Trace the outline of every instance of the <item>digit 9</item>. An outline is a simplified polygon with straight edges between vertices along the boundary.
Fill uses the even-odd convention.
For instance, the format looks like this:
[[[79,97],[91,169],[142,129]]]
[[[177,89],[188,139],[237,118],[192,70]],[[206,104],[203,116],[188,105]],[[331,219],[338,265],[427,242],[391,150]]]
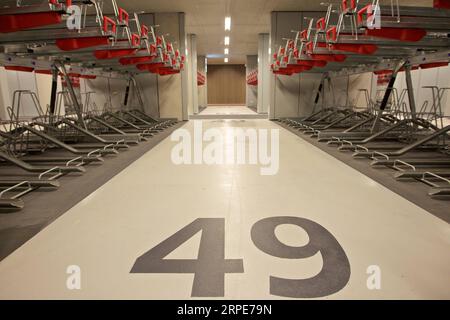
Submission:
[[[285,216],[281,217],[272,217],[261,220],[254,224],[251,231],[251,238],[257,248],[267,254],[275,257],[287,259],[304,259],[312,257],[320,252],[323,262],[323,266],[320,272],[316,276],[306,279],[286,279],[273,276],[270,276],[270,294],[280,296],[294,298],[314,298],[328,296],[341,290],[348,282],[351,273],[349,261],[342,247],[331,233],[320,225],[310,220],[298,217],[292,217]],[[283,243],[276,237],[275,230],[278,226],[287,224],[293,225],[303,228],[307,233],[309,237],[309,242],[307,245],[300,247],[289,246]]]

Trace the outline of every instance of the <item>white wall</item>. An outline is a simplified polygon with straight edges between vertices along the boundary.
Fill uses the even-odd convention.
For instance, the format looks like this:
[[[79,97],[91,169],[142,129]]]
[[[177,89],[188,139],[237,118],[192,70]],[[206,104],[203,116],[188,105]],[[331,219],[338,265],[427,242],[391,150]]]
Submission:
[[[177,118],[181,120],[185,118],[184,109],[187,113],[188,99],[188,91],[185,87],[187,82],[187,71],[182,71],[182,74],[163,76],[156,75],[149,73],[143,73],[135,76],[136,82],[139,88],[144,105],[144,111],[153,117],[158,118]],[[185,54],[186,37],[184,31],[184,15],[180,13],[159,13],[155,14],[140,14],[140,22],[147,25],[160,25],[156,29],[157,34],[161,35],[165,35],[166,40],[173,43],[175,47],[180,49],[181,54]],[[93,98],[98,108],[104,108],[110,98],[114,108],[117,109],[123,104],[124,100],[125,92],[128,82],[127,80],[98,78],[94,80],[88,80],[82,81],[82,92],[95,91],[96,95]],[[129,103],[130,106],[138,106],[138,100],[136,99],[135,92],[131,91]],[[187,57],[185,70],[189,68],[190,59]]]
[[[197,83],[197,73],[198,69],[197,62],[197,42],[196,35],[192,34],[188,34],[186,40],[187,44],[188,62],[186,66],[186,71],[188,90],[188,114],[190,115],[197,114],[199,110],[198,108],[199,106],[199,95]]]
[[[450,66],[437,68],[413,70],[411,73],[414,90],[414,95],[417,113],[421,110],[426,100],[429,102],[427,111],[433,103],[433,97],[431,89],[422,88],[425,86],[437,86],[441,88],[450,87]],[[447,90],[441,103],[444,115],[450,116],[450,90]],[[397,77],[395,87],[400,94],[406,87],[405,73],[401,72]],[[406,97],[405,101],[409,107],[408,97]],[[450,124],[450,122],[447,118],[446,124]]]
[[[313,73],[302,73],[299,75],[300,83],[300,88],[298,98],[297,116],[305,116],[310,115],[315,107],[316,107],[315,100],[321,82],[322,76],[321,74]],[[320,107],[322,103],[320,99],[317,106]]]
[[[191,56],[186,56],[185,70],[180,74],[165,76],[158,76],[159,104],[160,114],[161,118],[176,118],[180,120],[187,120],[188,116],[188,102],[189,86],[187,74],[187,70],[191,61]],[[182,54],[186,54],[186,43],[185,22],[183,13],[155,13],[155,24],[159,25],[156,31],[160,34],[169,34],[166,38],[177,46]]]
[[[270,89],[270,98],[269,119],[284,117],[292,117],[303,116],[309,114],[313,108],[316,91],[320,84],[322,75],[317,73],[303,73],[290,76],[278,75],[271,74]],[[307,27],[304,17],[316,17],[323,16],[324,12],[273,12],[271,18],[270,51],[270,59],[272,62],[272,55],[277,52],[280,45],[285,45],[285,39],[289,39],[293,37],[292,30],[301,30]]]
[[[41,105],[42,110],[45,114],[47,106],[50,102],[50,94],[52,82],[52,77],[48,75],[42,75],[28,72],[8,71],[1,67],[0,68],[0,117],[5,120],[9,119],[7,108],[12,106],[14,90],[27,90],[36,93]],[[31,117],[37,116],[38,114],[30,97],[27,95],[22,98],[20,116]]]
[[[80,79],[81,93],[94,92],[96,93],[91,96],[91,102],[96,104],[97,110],[105,110],[106,108],[114,110],[119,110],[123,106],[126,89],[128,82],[124,79],[112,79],[106,78],[98,77],[94,80],[88,80]]]
[[[429,69],[423,69],[415,70],[411,72],[413,87],[413,92],[415,100],[417,113],[419,112],[426,101],[429,103],[428,112],[433,102],[432,90],[422,87],[429,86],[438,86],[440,89],[445,87],[450,88],[450,66],[437,68]],[[377,92],[377,76],[370,72],[356,75],[352,75],[348,77],[348,105],[354,106],[361,108],[367,105],[365,97],[358,89],[368,89],[372,100],[376,100],[377,94],[380,99],[384,96],[384,86],[381,92]],[[405,72],[400,72],[397,77],[394,87],[395,87],[399,95],[406,89],[406,85]],[[441,103],[444,115],[450,116],[450,90],[447,90]],[[335,91],[341,95],[340,103],[344,102],[345,90],[345,86],[341,86],[341,88]],[[335,88],[338,83],[344,84],[346,81],[345,77],[332,79]],[[409,108],[409,102],[407,94],[403,100]]]
[[[373,73],[369,72],[369,73],[358,74],[349,76],[348,83],[348,105],[355,107],[359,109],[367,108],[368,106],[365,93],[358,90],[362,89],[367,90],[370,99],[372,92],[374,89],[374,85],[376,85],[376,78]]]
[[[152,74],[143,74],[135,76],[136,82],[140,89],[142,99],[144,104],[143,108],[146,113],[155,118],[160,118],[159,107],[158,87],[158,83],[157,76]],[[138,104],[137,103],[136,99],[132,103]]]
[[[52,79],[52,75],[40,74],[35,74],[35,76],[37,91],[40,101],[41,106],[44,110],[44,113],[48,108],[50,103],[51,97]],[[58,85],[61,85],[61,82],[59,78]]]
[[[314,101],[322,76],[318,73],[303,73],[292,76],[276,75],[271,74],[271,82],[269,91],[271,96],[269,118],[304,116],[310,114],[314,105]],[[367,103],[364,95],[358,89],[367,89],[374,100],[377,93],[376,81],[377,77],[370,73],[340,77],[331,79],[332,91],[329,90],[328,84],[324,85],[325,99],[319,101],[319,105],[330,106],[354,106],[360,108],[365,107]],[[285,44],[285,38],[293,38],[292,30],[301,30],[306,28],[304,17],[314,17],[323,16],[324,12],[273,12],[271,18],[271,32],[270,36],[271,60],[273,53],[277,52],[279,46]],[[450,87],[450,67],[442,67],[433,69],[412,71],[412,77],[417,111],[419,111],[427,99],[432,104],[432,97],[431,90],[422,88],[426,86],[436,85],[440,87]],[[400,94],[406,88],[405,73],[403,72],[398,75],[395,86]],[[446,115],[450,115],[450,92],[447,92],[441,104]],[[385,92],[380,92],[381,97]],[[408,103],[407,96],[405,100]]]
[[[11,100],[10,98],[8,82],[6,74],[7,71],[2,67],[0,67],[0,118],[5,120],[10,118],[8,116],[7,110],[6,108],[11,105]]]
[[[184,79],[186,71],[181,74],[165,76],[156,75],[149,73],[143,73],[135,76],[136,83],[140,89],[141,97],[144,104],[144,111],[153,117],[158,118],[177,118],[181,120],[185,117],[184,112],[185,108],[187,112],[188,99],[187,90],[185,93],[186,79]],[[127,80],[101,78],[99,77],[94,80],[81,80],[81,92],[95,91],[97,93],[92,97],[98,109],[102,109],[108,104],[110,99],[114,109],[118,109],[123,105],[125,93],[128,82]],[[140,22],[147,25],[160,25],[156,30],[157,34],[164,34],[167,41],[174,43],[175,47],[180,49],[181,54],[185,54],[184,14],[179,13],[159,13],[155,14],[140,14]],[[138,102],[133,91],[130,94],[129,105],[138,107]],[[187,57],[187,62],[184,70],[188,69],[189,57]]]
[[[7,71],[2,67],[0,67],[0,119],[9,119],[7,111],[7,107],[12,105],[13,94],[15,90],[30,90],[36,93],[39,99],[43,111],[46,113],[50,100],[52,81],[52,76],[25,72]],[[80,93],[95,92],[91,97],[91,102],[95,103],[98,110],[103,110],[110,99],[114,109],[118,109],[123,105],[126,87],[129,81],[123,79],[111,79],[99,77],[94,80],[90,80],[80,79]],[[135,78],[141,90],[141,94],[144,104],[144,111],[155,118],[159,118],[158,97],[158,89],[157,76],[149,73],[136,76]],[[21,115],[28,116],[36,116],[37,114],[29,98],[25,97],[22,104],[21,111]],[[130,91],[129,105],[138,107],[138,101],[133,91]],[[62,90],[61,80],[58,76],[58,92]],[[84,103],[85,96],[84,94],[82,103]]]
[[[259,94],[257,104],[257,109],[258,113],[268,113],[271,108],[271,89],[272,75],[270,70],[271,58],[270,50],[271,52],[270,35],[268,34],[259,34],[258,37],[258,88],[257,90]]]

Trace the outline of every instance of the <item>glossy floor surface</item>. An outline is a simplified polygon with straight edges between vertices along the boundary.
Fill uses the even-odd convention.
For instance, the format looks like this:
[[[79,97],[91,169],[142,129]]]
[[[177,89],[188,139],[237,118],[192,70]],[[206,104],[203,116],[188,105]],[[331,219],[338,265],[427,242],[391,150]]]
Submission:
[[[279,166],[275,152],[269,160],[259,156],[256,164],[209,164],[198,153],[183,153],[186,164],[177,165],[180,143],[166,139],[69,211],[0,263],[0,299],[22,298],[57,299],[164,299],[209,298],[244,299],[318,298],[335,299],[433,299],[450,298],[450,229],[449,225],[284,129],[266,120],[215,120],[199,122],[189,121],[175,137],[193,137],[200,129],[217,128],[210,135],[222,135],[224,155],[233,148],[233,130],[237,128],[259,130],[260,141],[246,148],[264,150],[264,130],[279,130]],[[262,175],[262,169],[270,164],[275,168],[270,175]],[[275,150],[277,131],[267,131],[276,140],[269,150]],[[190,144],[193,150],[203,150],[195,140]]]
[[[209,106],[199,114],[204,115],[252,115],[256,114],[256,112],[249,108],[245,106]]]

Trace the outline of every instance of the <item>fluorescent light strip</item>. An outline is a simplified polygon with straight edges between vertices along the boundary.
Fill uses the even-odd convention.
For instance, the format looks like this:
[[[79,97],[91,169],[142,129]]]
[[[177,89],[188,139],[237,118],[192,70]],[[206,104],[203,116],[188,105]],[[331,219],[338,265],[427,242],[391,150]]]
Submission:
[[[231,29],[231,17],[226,17],[225,20],[225,31],[230,31]]]
[[[227,55],[229,54],[229,49],[227,48],[224,49],[224,54]]]
[[[224,58],[224,62],[227,63],[229,62],[229,59],[228,58]]]
[[[224,40],[224,43],[227,47],[230,43],[230,37],[228,36],[226,36]]]

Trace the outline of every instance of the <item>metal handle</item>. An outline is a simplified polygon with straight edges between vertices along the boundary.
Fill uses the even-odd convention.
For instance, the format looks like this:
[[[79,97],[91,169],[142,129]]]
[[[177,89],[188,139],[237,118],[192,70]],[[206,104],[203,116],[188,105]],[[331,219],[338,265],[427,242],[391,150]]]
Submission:
[[[27,193],[32,190],[32,187],[29,181],[24,181],[20,183],[4,190],[1,192],[0,193],[0,199],[3,198],[4,194],[5,194],[19,188],[24,185],[26,185],[28,186],[27,190],[24,191],[18,194],[13,197],[10,198],[12,199],[16,199],[20,197],[22,195]]]
[[[342,140],[342,145],[348,144],[349,146],[353,146],[353,143],[350,141],[346,140]]]
[[[126,145],[125,139],[120,139],[122,140],[118,140],[115,145],[118,146],[122,145]]]
[[[375,156],[377,155],[381,156],[387,160],[389,160],[389,156],[383,153],[376,151],[375,150],[372,154],[371,159],[376,160],[381,160]]]
[[[54,172],[52,171],[57,171],[59,172],[55,175],[50,177],[48,180],[53,180],[62,175],[61,169],[58,167],[54,167],[40,174],[38,177],[39,180],[42,180],[43,177],[48,174]]]
[[[100,158],[102,156],[101,149],[98,149],[94,150],[88,153],[87,156],[89,159],[92,155],[97,154],[98,154],[96,158]]]
[[[440,186],[428,180],[427,181],[427,176],[430,176],[442,181],[446,182],[450,184],[450,180],[440,176],[434,173],[430,172],[425,172],[422,176],[422,181],[434,187],[439,188]]]
[[[406,170],[404,170],[398,165],[400,164],[405,166],[408,167],[412,168],[413,171],[416,171],[416,167],[404,161],[400,160],[395,160],[394,163],[393,167],[395,170],[404,172]]]
[[[106,150],[110,149],[115,151],[115,148],[114,148],[116,144],[110,144],[106,145],[103,149],[104,151],[108,151]]]
[[[81,166],[85,163],[84,162],[82,157],[77,157],[71,160],[66,163],[66,167],[68,167],[73,163],[74,163],[79,160],[81,160],[81,162],[75,166]]]
[[[342,140],[338,137],[332,137],[330,141],[328,143],[330,144],[334,142],[340,143],[341,141]]]
[[[353,151],[357,152],[361,151],[361,150],[365,152],[369,152],[369,149],[365,147],[360,145],[356,145],[355,150]]]

